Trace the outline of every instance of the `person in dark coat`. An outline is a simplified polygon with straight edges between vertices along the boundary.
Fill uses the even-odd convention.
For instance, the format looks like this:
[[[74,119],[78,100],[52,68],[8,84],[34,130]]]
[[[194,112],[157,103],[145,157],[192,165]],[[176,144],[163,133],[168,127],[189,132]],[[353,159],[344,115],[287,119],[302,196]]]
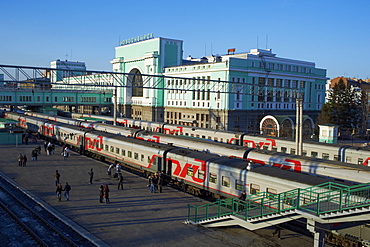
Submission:
[[[89,181],[91,185],[93,180],[94,174],[92,167],[89,173],[88,172],[89,176]]]
[[[35,147],[34,151],[33,149],[31,153],[32,159],[32,160],[37,161],[38,153]]]
[[[63,190],[63,188],[61,184],[59,182],[56,188],[57,199],[60,201],[61,201],[61,194]]]
[[[104,185],[104,188],[103,193],[106,204],[110,203],[109,194],[110,191],[108,185]]]
[[[66,200],[69,201],[69,193],[71,189],[71,187],[68,183],[67,181],[66,183],[63,190],[64,191],[64,195]]]
[[[104,186],[102,183],[99,187],[99,202],[102,203],[103,203],[104,191]]]
[[[158,185],[159,193],[162,193],[162,187],[164,183],[164,175],[163,171],[161,172],[162,171],[158,171]]]
[[[122,174],[119,174],[119,175],[118,189],[122,188],[120,189],[123,190],[123,178]]]
[[[23,166],[26,166],[27,162],[28,159],[26,155],[24,153],[23,157],[22,161],[23,159]]]

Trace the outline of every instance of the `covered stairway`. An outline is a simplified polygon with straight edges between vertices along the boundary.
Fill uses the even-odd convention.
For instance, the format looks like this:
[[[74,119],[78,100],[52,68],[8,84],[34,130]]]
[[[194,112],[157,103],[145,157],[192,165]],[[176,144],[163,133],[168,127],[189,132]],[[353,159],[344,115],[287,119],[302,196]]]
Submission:
[[[315,242],[315,246],[320,246],[321,241],[324,237],[320,232],[315,230],[315,223],[329,223],[370,220],[370,184],[363,184],[351,186],[347,186],[337,183],[329,182],[320,185],[303,189],[296,189],[278,194],[274,194],[263,192],[248,196],[244,202],[237,199],[231,198],[199,206],[188,205],[188,217],[185,223],[202,225],[208,227],[216,227],[238,225],[249,230],[255,230],[279,224],[303,217],[306,218],[308,223],[307,228],[314,233]]]

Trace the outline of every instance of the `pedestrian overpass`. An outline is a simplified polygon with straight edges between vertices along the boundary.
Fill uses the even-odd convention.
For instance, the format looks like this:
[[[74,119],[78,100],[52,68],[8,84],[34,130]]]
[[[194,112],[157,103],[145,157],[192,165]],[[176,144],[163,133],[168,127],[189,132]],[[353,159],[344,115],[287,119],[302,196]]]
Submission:
[[[300,188],[278,194],[274,194],[263,192],[248,196],[245,201],[238,200],[233,198],[222,200],[200,206],[188,205],[188,217],[185,223],[201,225],[208,227],[221,227],[238,225],[249,230],[255,230],[279,224],[300,218],[307,218],[307,227],[314,235],[315,246],[319,246],[323,241],[325,234],[315,228],[315,223],[332,223],[370,220],[370,183],[350,186],[346,186],[338,183],[329,182],[320,185],[303,189]]]

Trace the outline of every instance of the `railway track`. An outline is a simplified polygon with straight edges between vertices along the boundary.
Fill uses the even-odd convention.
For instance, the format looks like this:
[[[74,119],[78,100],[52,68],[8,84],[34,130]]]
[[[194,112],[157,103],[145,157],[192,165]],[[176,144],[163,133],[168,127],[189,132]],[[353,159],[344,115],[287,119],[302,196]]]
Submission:
[[[15,241],[19,241],[24,246],[33,246],[37,245],[44,246],[84,246],[88,247],[96,245],[91,242],[63,221],[58,218],[47,210],[26,194],[19,188],[10,183],[0,174],[0,209],[6,213],[1,216],[0,226],[4,229],[2,232],[2,239],[8,239],[13,245]]]

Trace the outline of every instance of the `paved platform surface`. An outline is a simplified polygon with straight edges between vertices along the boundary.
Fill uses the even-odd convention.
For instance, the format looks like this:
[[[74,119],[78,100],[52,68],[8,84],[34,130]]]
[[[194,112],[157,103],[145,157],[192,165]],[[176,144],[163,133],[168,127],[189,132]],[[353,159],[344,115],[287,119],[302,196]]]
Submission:
[[[106,176],[107,164],[72,152],[70,157],[65,162],[60,154],[61,147],[56,147],[55,154],[47,156],[42,148],[42,154],[38,157],[38,161],[31,161],[31,151],[39,144],[29,143],[29,145],[8,145],[0,146],[1,159],[0,164],[0,171],[13,180],[61,216],[79,227],[99,246],[230,246],[298,246],[313,246],[313,239],[287,230],[282,230],[281,240],[272,236],[273,228],[260,230],[252,232],[240,227],[216,228],[207,228],[183,224],[187,216],[187,204],[201,205],[208,202],[187,194],[169,187],[163,187],[163,193],[150,193],[146,186],[147,180],[139,176],[123,171],[124,190],[117,190],[117,180]],[[53,175],[56,169],[62,174],[60,179],[63,186],[67,181],[71,186],[70,201],[57,201],[55,194],[55,184]],[[99,192],[98,188],[100,184],[108,184],[111,191],[110,196],[111,204],[99,203]],[[27,167],[18,167],[17,156],[21,153],[28,155]],[[93,184],[89,184],[89,172],[92,167],[94,171]]]

